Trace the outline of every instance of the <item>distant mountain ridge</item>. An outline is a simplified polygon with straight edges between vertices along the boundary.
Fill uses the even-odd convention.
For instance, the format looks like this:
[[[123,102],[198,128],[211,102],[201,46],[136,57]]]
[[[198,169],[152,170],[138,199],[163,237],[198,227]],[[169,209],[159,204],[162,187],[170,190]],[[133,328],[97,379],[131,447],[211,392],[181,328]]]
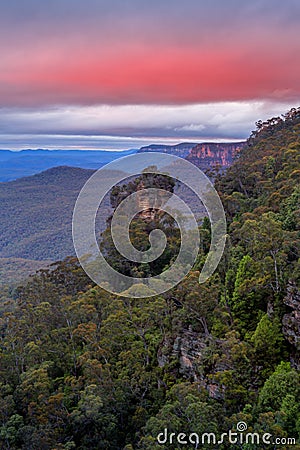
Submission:
[[[135,149],[120,151],[88,150],[67,150],[27,149],[19,151],[4,150],[0,150],[0,182],[12,181],[19,178],[33,175],[54,167],[63,166],[76,167],[95,170],[116,159],[136,153],[153,152],[158,152],[171,154],[186,159],[190,161],[203,170],[210,168],[216,165],[223,167],[228,167],[233,162],[233,158],[245,144],[244,142],[233,143],[196,143],[186,142],[174,145],[165,145],[153,144],[142,147],[138,150]]]
[[[150,152],[160,152],[175,155],[186,159],[191,162],[202,170],[209,170],[218,165],[222,169],[229,167],[233,162],[234,159],[246,144],[245,140],[240,142],[216,143],[210,142],[198,143],[183,143],[175,145],[151,145],[141,148],[137,153]]]
[[[33,175],[40,172],[44,171],[53,167],[64,166],[78,167],[86,169],[98,169],[104,165],[118,158],[132,154],[137,150],[114,151],[92,150],[57,150],[37,149],[35,150],[27,149],[19,151],[0,150],[0,182],[12,181],[19,178]]]
[[[174,145],[166,145],[152,144],[147,146],[141,147],[138,151],[138,153],[151,152],[158,152],[171,154],[179,157],[186,158],[191,150],[196,144],[197,143],[193,143],[187,142],[186,143],[182,143]]]

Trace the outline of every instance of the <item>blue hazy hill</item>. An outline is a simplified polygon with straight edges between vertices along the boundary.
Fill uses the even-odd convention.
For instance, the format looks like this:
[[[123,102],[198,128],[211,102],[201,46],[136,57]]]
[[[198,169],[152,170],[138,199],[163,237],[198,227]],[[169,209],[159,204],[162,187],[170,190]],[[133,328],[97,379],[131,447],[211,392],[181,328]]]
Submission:
[[[69,166],[90,169],[97,169],[110,162],[116,159],[136,152],[136,150],[115,151],[91,150],[51,150],[39,149],[35,150],[27,149],[19,151],[0,150],[0,182],[4,182],[14,180],[23,177],[33,175],[53,167],[62,166]]]

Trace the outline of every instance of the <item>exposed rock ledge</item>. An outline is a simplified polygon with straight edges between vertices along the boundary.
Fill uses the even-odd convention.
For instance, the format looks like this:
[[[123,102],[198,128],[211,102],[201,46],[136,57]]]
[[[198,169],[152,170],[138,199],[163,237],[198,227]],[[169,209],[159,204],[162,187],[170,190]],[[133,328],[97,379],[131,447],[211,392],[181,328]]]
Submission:
[[[286,297],[283,302],[292,309],[292,312],[284,315],[283,320],[283,333],[285,337],[288,341],[295,349],[292,363],[293,363],[298,370],[300,370],[300,292],[294,284],[290,284],[288,288],[288,292]]]

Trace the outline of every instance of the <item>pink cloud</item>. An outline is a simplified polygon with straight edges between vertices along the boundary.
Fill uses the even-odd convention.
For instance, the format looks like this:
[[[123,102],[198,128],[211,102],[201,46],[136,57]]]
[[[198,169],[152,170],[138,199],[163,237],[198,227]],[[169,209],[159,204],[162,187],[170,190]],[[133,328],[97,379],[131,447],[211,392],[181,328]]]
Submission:
[[[45,37],[37,44],[30,38],[20,47],[14,44],[2,46],[0,66],[0,103],[6,106],[54,104],[95,104],[99,103],[118,104],[140,104],[144,103],[177,104],[237,100],[260,99],[300,99],[300,61],[298,57],[300,46],[299,39],[292,40],[288,32],[284,38],[266,36],[262,33],[246,40],[244,33],[233,42],[231,35],[216,44],[216,35],[211,42],[207,40],[177,46],[162,37],[160,44],[156,39],[150,43],[148,38],[140,43],[133,42],[132,38],[125,40],[109,37],[103,44],[100,33],[97,40],[91,43],[90,38],[78,44],[78,38],[66,40]]]

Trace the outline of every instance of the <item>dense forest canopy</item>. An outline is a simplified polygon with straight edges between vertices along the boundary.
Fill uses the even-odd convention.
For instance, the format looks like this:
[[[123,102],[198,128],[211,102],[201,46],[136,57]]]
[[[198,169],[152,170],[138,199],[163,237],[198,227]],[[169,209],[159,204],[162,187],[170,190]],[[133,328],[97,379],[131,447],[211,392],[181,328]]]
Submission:
[[[33,277],[15,293],[14,305],[2,305],[0,355],[0,447],[4,449],[127,449],[178,449],[183,447],[176,442],[159,445],[156,436],[166,428],[176,434],[214,432],[218,434],[236,429],[238,421],[246,422],[249,432],[268,433],[277,438],[296,438],[297,445],[284,444],[279,448],[300,448],[300,323],[300,267],[299,258],[300,236],[300,108],[295,108],[282,117],[259,123],[235,162],[224,175],[217,176],[216,186],[222,198],[228,221],[228,236],[226,249],[216,273],[203,285],[198,284],[199,273],[209,249],[210,235],[209,220],[204,220],[200,228],[202,245],[195,267],[180,284],[165,294],[147,299],[126,299],[111,295],[91,282],[73,257],[63,261]],[[239,447],[245,449],[274,449],[274,445],[248,443]],[[116,205],[129,186],[114,190],[113,197]],[[143,228],[143,219],[139,218],[136,223],[142,230],[139,235],[140,245],[147,234]],[[218,448],[231,449],[237,446],[224,441]],[[199,448],[217,448],[207,444]],[[180,238],[174,234],[174,241]]]

